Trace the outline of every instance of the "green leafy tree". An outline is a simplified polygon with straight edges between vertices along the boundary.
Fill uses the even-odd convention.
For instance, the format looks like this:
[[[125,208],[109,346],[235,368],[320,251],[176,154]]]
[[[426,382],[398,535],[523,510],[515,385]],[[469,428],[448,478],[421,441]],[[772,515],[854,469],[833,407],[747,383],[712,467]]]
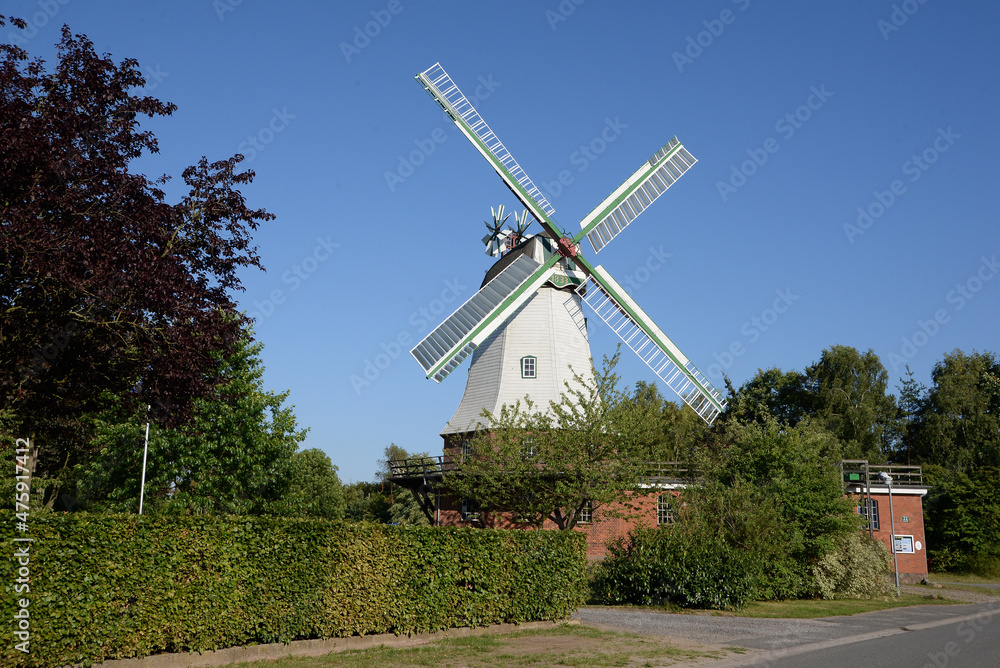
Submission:
[[[548,518],[560,529],[572,529],[580,519],[580,511],[587,505],[595,509],[612,502],[620,502],[646,480],[646,465],[635,453],[644,451],[657,427],[658,407],[633,401],[627,392],[618,388],[619,378],[614,370],[619,358],[617,353],[589,378],[574,373],[574,384],[568,383],[559,403],[551,402],[547,410],[537,410],[527,397],[525,404],[504,405],[498,414],[483,413],[491,428],[477,433],[470,441],[471,453],[463,459],[458,470],[448,475],[443,484],[456,496],[475,500],[480,506],[489,525],[491,515],[499,513],[511,514],[529,524],[539,525]]]
[[[896,450],[893,458],[899,463],[912,464],[914,451],[913,442],[918,432],[918,417],[924,413],[924,405],[928,389],[922,384],[917,382],[911,369],[906,365],[906,378],[898,387],[898,419],[896,425]]]
[[[649,431],[649,441],[639,442],[632,455],[638,459],[653,462],[675,461],[688,463],[696,461],[699,452],[710,438],[709,429],[694,411],[665,399],[655,383],[648,384],[640,380],[636,385],[630,401],[638,403],[638,410],[646,408],[658,414],[655,427]]]
[[[932,371],[932,384],[919,404],[908,430],[908,440],[914,461],[926,464],[935,464],[957,471],[966,471],[974,468],[1000,466],[1000,364],[994,354],[989,352],[967,354],[956,349],[935,365]]]
[[[353,522],[371,522],[383,524],[391,523],[391,517],[389,512],[392,502],[386,490],[388,483],[362,481],[350,483],[344,486],[345,508],[345,520]]]
[[[293,469],[293,456],[307,431],[298,429],[292,407],[283,405],[289,393],[275,393],[263,390],[263,368],[259,355],[263,345],[252,341],[251,330],[245,330],[233,353],[220,359],[220,379],[211,398],[196,401],[192,425],[169,429],[154,425],[150,432],[144,505],[154,512],[261,514],[285,496]],[[145,414],[130,412],[127,403],[111,399],[113,407],[92,418],[92,428],[100,458],[78,469],[81,498],[96,510],[137,511],[141,471]]]
[[[308,449],[294,453],[289,469],[287,489],[279,500],[273,504],[270,513],[287,516],[302,517],[316,517],[333,520],[342,520],[345,514],[346,502],[341,483],[337,474],[337,467],[333,465],[329,457],[320,449]]]
[[[888,374],[878,358],[871,350],[863,354],[851,347],[835,345],[823,351],[820,360],[803,370],[784,372],[776,368],[761,370],[735,394],[720,421],[720,427],[723,432],[729,425],[754,424],[765,425],[772,419],[785,426],[792,427],[807,419],[822,425],[841,442],[844,457],[881,462],[892,452],[897,434],[897,411],[894,397],[887,393]]]
[[[753,423],[766,424],[774,418],[781,424],[793,427],[808,414],[810,407],[806,392],[806,376],[798,371],[784,372],[774,367],[766,370],[760,370],[736,392],[730,398],[727,409],[720,418],[720,425]]]
[[[872,349],[862,354],[852,347],[836,345],[823,351],[820,360],[805,370],[809,414],[823,425],[841,441],[844,458],[884,462],[892,450],[892,438],[897,416],[895,398],[887,393],[888,373]]]
[[[809,570],[823,555],[837,549],[838,538],[861,527],[852,502],[844,498],[837,462],[841,459],[841,447],[837,438],[820,425],[805,420],[793,428],[785,428],[772,418],[765,424],[755,423],[733,427],[729,433],[730,445],[720,460],[705,465],[709,482],[727,487],[750,486],[760,495],[761,503],[773,503],[786,525],[786,531],[777,542],[784,559],[774,554],[769,555],[767,586],[780,597],[810,593],[812,584]]]
[[[977,571],[986,576],[1000,577],[1000,467],[985,467],[964,472],[950,470],[934,465],[925,466],[926,478],[931,487],[926,504],[926,527],[931,560],[935,570]]]

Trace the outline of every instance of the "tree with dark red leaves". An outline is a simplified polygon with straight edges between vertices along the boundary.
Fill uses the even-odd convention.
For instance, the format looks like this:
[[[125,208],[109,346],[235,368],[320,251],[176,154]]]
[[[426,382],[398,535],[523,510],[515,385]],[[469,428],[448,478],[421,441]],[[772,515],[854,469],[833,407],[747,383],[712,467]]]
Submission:
[[[262,267],[249,233],[273,215],[247,207],[238,187],[252,182],[253,172],[235,172],[242,155],[214,163],[203,158],[181,174],[190,193],[177,203],[168,203],[160,187],[167,177],[154,180],[130,171],[130,163],[145,152],[158,152],[155,136],[139,129],[139,117],[169,116],[176,106],[129,92],[146,84],[135,59],[116,64],[108,55],[97,56],[90,40],[64,27],[53,72],[15,45],[0,45],[0,358],[0,412],[18,436],[36,436],[43,451],[36,473],[52,474],[86,458],[86,439],[79,431],[79,416],[99,408],[101,394],[122,397],[143,412],[150,403],[156,418],[167,427],[187,423],[195,399],[208,396],[218,382],[217,361],[233,351],[246,324],[230,295],[241,287],[236,271],[245,266]],[[21,19],[8,20],[23,30]]]

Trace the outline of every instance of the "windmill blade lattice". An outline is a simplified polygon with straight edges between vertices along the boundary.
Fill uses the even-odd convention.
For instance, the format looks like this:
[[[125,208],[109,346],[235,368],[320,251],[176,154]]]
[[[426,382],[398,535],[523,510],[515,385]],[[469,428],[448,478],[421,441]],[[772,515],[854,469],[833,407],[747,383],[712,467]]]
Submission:
[[[725,407],[725,402],[722,396],[665,334],[654,323],[601,266],[597,266],[587,280],[577,290],[583,300],[647,365],[651,370],[704,420],[710,424]]]
[[[521,255],[454,312],[410,351],[430,379],[440,382],[448,375],[484,340],[525,302],[547,280],[558,257],[554,256],[542,264],[527,255]]]
[[[559,231],[553,224],[550,218],[554,213],[554,209],[481,116],[442,67],[437,63],[416,77],[468,138],[491,164],[513,193],[541,224],[552,227],[554,232],[559,235]]]
[[[627,180],[580,222],[582,231],[574,240],[578,241],[586,235],[597,253],[662,194],[697,161],[675,137],[662,147]]]

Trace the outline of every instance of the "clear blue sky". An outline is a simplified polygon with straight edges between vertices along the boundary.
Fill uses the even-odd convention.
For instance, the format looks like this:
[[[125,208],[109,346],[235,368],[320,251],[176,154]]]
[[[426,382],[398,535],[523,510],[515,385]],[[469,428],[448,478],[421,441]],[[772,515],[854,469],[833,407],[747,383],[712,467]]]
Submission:
[[[934,363],[953,349],[1000,351],[1000,256],[998,164],[1000,91],[999,4],[976,2],[850,0],[834,3],[733,0],[614,3],[600,0],[486,3],[385,0],[350,2],[7,0],[3,12],[32,22],[27,50],[51,61],[62,23],[92,38],[99,52],[137,59],[148,74],[150,93],[180,106],[173,116],[146,124],[159,137],[161,152],[135,166],[149,175],[178,174],[202,155],[218,160],[243,151],[258,176],[245,197],[278,216],[255,235],[268,273],[246,273],[240,303],[256,316],[269,390],[289,390],[300,423],[311,430],[305,445],[326,450],[346,481],[371,479],[383,448],[392,441],[412,451],[441,452],[438,434],[461,399],[468,363],[439,385],[426,379],[406,350],[476,290],[490,262],[480,241],[492,205],[517,205],[500,180],[412,78],[438,60],[468,95],[533,180],[548,193],[559,223],[569,229],[674,134],[700,161],[596,259],[631,290],[633,297],[716,384],[724,370],[738,387],[760,368],[802,369],[835,343],[876,351],[896,386],[907,362],[924,384]],[[612,352],[617,338],[596,323],[591,329],[594,356]],[[640,361],[628,356],[621,368],[626,383],[655,379]],[[368,362],[384,366],[368,385],[358,386]]]

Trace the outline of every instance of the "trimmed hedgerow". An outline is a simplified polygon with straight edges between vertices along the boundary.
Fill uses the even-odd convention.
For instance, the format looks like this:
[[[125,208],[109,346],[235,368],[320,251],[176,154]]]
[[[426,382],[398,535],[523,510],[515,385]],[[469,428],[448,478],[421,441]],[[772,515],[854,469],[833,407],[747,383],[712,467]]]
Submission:
[[[92,515],[91,513],[33,515],[26,536],[30,536],[30,592],[14,593],[19,565],[11,558],[0,560],[4,620],[13,620],[18,598],[29,598],[30,653],[19,652],[10,622],[0,653],[0,664],[23,666],[65,665],[175,651],[201,651],[238,645],[391,632],[403,634],[456,627],[565,618],[585,600],[585,539],[576,532],[536,532],[350,524],[262,517]],[[14,527],[12,513],[3,513],[2,522]]]

